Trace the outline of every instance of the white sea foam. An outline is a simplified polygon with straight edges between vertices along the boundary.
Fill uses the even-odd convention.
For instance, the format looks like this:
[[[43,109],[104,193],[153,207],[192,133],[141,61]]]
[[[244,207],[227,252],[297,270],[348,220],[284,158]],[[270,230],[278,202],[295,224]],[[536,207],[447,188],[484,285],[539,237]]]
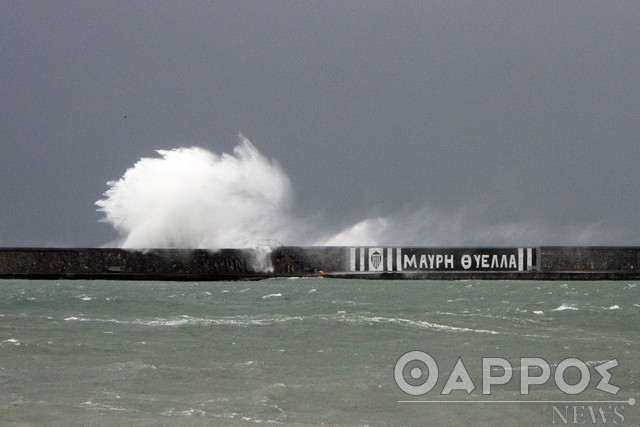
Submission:
[[[95,403],[91,401],[87,401],[82,403],[81,404],[81,405],[92,409],[96,409],[101,411],[105,411],[124,412],[130,410],[122,407],[118,407],[106,404]]]
[[[424,329],[458,332],[469,332],[487,334],[500,334],[500,332],[491,330],[460,327],[445,325],[424,321],[404,319],[378,317],[380,318],[372,318],[376,321],[387,323],[393,323],[401,325],[416,327]]]
[[[242,316],[211,318],[204,318],[184,316],[169,318],[137,319],[131,320],[107,319],[93,319],[73,316],[63,319],[69,321],[83,321],[100,322],[127,325],[138,325],[152,327],[216,326],[232,326],[239,327],[266,326],[295,321],[312,320],[319,321],[341,322],[358,325],[377,324],[393,324],[415,328],[440,331],[457,332],[466,332],[486,334],[500,334],[500,332],[491,330],[470,328],[439,324],[427,321],[357,314],[353,315],[348,314],[344,311],[339,311],[334,315],[315,315],[306,317],[278,315],[270,316]]]
[[[500,334],[500,332],[491,330],[469,328],[446,325],[439,324],[431,322],[419,320],[414,320],[402,318],[394,318],[377,316],[355,315],[347,315],[332,319],[349,323],[362,324],[368,324],[385,323],[417,328],[422,329],[453,332],[468,332],[486,334]],[[338,314],[347,314],[344,312],[338,312]]]
[[[559,311],[574,310],[578,310],[578,308],[571,304],[565,304],[563,303],[558,307],[552,310],[553,311]]]
[[[164,416],[171,417],[175,416],[182,417],[202,416],[206,415],[206,411],[199,409],[192,408],[180,410],[175,408],[172,408],[168,410],[161,413]]]
[[[98,322],[127,325],[137,325],[153,327],[171,327],[216,325],[245,327],[252,326],[262,326],[301,320],[304,319],[302,317],[290,316],[254,317],[244,316],[213,318],[204,318],[183,316],[168,318],[138,319],[131,320],[109,319],[85,318],[73,316],[63,319],[67,321]]]
[[[608,307],[606,307],[606,309],[611,310],[619,310],[622,308],[618,305],[612,305]]]
[[[273,293],[271,294],[265,295],[261,298],[264,299],[268,299],[273,298],[280,297],[283,295],[280,293]]]

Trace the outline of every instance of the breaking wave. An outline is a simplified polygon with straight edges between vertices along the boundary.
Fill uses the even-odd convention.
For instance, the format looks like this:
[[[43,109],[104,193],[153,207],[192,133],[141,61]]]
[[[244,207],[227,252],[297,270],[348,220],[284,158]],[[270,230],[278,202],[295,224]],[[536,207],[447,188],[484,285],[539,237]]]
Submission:
[[[573,311],[577,311],[578,309],[575,305],[571,304],[564,304],[564,303],[551,311],[568,311],[566,310]]]
[[[125,248],[198,248],[251,247],[256,245],[256,240],[268,236],[280,236],[284,239],[293,221],[287,212],[292,195],[292,188],[289,179],[277,163],[264,157],[249,140],[240,135],[241,143],[233,149],[233,154],[216,154],[202,148],[194,147],[169,150],[158,150],[159,158],[142,158],[117,181],[110,181],[104,198],[96,202],[99,211],[105,214],[103,220],[113,226],[122,236],[121,246]]]

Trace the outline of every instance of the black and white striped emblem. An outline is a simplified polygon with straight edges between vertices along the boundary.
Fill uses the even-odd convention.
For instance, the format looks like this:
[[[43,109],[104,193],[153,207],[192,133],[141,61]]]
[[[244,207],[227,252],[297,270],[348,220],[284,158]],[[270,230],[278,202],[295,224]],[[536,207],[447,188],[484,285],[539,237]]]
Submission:
[[[360,247],[357,248],[350,248],[350,271],[371,271],[375,272],[382,271],[402,271],[402,248]]]

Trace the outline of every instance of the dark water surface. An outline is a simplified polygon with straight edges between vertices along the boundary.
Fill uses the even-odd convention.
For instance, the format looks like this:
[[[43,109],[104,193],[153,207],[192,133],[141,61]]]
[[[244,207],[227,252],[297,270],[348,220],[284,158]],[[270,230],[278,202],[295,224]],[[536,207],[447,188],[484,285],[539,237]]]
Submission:
[[[70,281],[0,281],[0,425],[243,425],[266,424],[311,425],[612,425],[640,425],[640,404],[619,403],[639,400],[640,284],[624,282],[398,281],[361,281],[317,279],[248,282],[180,283],[166,282]],[[394,367],[401,355],[414,349],[427,353],[438,363],[439,379],[432,391],[418,397],[407,394],[394,382]],[[576,357],[588,367],[591,381],[582,393],[571,395],[561,392],[554,380],[554,372],[560,361]],[[551,378],[546,384],[531,386],[529,395],[520,394],[521,357],[541,357],[551,366]],[[482,357],[501,357],[512,365],[513,379],[483,395]],[[440,394],[459,357],[476,388],[470,393],[456,389],[448,395]],[[596,388],[601,378],[594,367],[613,359],[617,360],[610,383],[621,389],[615,395]],[[419,379],[409,377],[415,362],[405,370],[406,382],[419,386],[431,373],[424,368]],[[567,383],[576,384],[581,377],[577,366],[564,371]],[[488,375],[502,375],[504,370],[493,370]]]

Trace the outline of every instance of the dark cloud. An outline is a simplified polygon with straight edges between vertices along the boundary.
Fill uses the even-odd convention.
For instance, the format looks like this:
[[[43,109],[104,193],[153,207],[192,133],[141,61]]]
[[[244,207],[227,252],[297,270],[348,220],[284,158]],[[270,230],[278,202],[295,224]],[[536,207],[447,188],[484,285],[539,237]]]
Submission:
[[[637,244],[640,237],[638,184],[640,157],[640,26],[640,5],[636,2],[473,2],[281,1],[259,2],[86,2],[2,2],[0,11],[0,245],[93,246],[112,240],[114,232],[99,222],[94,203],[106,189],[106,181],[116,179],[140,157],[153,155],[155,149],[199,145],[217,152],[230,151],[240,130],[267,156],[277,158],[293,182],[298,216],[322,214],[322,220],[344,226],[367,217],[406,218],[406,211],[430,211],[430,221],[460,220],[449,242],[439,227],[437,242],[465,244],[465,236],[475,243],[539,238],[535,243]],[[417,227],[428,245],[430,237],[427,222]]]

